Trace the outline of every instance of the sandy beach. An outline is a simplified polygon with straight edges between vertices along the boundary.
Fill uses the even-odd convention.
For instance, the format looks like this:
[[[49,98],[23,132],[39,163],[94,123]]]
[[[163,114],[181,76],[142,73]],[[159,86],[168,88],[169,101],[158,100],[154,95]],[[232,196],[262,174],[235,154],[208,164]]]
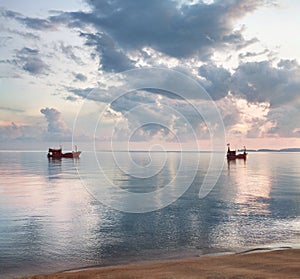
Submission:
[[[300,278],[300,249],[287,249],[285,250],[277,250],[264,252],[259,251],[241,254],[234,254],[218,256],[206,256],[197,258],[183,259],[149,263],[114,266],[63,272],[46,275],[38,275],[26,278],[38,279],[47,278],[66,278],[70,279],[85,278]]]

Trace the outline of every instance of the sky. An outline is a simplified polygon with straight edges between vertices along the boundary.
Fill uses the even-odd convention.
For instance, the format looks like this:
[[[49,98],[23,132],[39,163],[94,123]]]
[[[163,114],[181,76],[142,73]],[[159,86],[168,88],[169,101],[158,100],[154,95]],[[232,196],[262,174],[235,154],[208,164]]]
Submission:
[[[72,141],[101,149],[109,149],[114,145],[121,149],[127,147],[139,149],[162,145],[167,149],[176,149],[180,147],[207,149],[214,147],[212,138],[217,137],[219,132],[224,130],[223,144],[230,142],[232,146],[239,148],[245,145],[250,149],[300,147],[300,17],[300,2],[289,0],[230,0],[226,1],[174,0],[112,0],[28,1],[0,0],[0,149],[29,148],[64,145]],[[193,87],[199,85],[199,92]],[[217,112],[219,119],[214,118]]]

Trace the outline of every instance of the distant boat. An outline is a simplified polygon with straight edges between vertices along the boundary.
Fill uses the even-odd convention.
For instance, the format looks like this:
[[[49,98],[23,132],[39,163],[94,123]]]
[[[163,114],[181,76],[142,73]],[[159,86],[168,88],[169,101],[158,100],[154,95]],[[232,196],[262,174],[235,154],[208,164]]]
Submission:
[[[62,158],[79,158],[81,151],[77,151],[77,146],[75,146],[75,151],[64,153],[62,152],[62,148],[57,149],[49,148],[47,156],[49,158],[59,159]]]
[[[227,155],[227,160],[232,160],[241,159],[246,160],[247,158],[247,156],[248,152],[247,154],[246,149],[245,145],[244,148],[243,153],[236,154],[236,150],[230,150],[230,144],[227,144],[228,148]]]

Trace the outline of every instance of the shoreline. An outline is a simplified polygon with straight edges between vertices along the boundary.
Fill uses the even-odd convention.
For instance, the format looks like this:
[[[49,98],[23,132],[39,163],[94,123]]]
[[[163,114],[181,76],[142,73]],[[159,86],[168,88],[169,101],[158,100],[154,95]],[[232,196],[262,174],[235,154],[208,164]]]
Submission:
[[[83,267],[79,269],[62,271],[57,273],[36,275],[22,278],[33,279],[53,279],[64,278],[68,279],[83,278],[217,278],[231,278],[235,277],[250,278],[300,278],[300,249],[296,249],[288,247],[273,248],[262,248],[252,249],[232,254],[214,255],[205,255],[196,257],[166,260],[160,260],[148,262],[138,262],[119,265]]]

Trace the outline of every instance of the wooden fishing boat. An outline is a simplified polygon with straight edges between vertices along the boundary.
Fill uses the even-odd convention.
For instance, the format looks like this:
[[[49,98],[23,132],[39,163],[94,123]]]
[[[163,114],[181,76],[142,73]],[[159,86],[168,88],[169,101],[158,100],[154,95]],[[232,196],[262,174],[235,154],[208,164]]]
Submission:
[[[49,158],[53,158],[57,159],[64,158],[79,158],[79,157],[81,153],[82,152],[77,150],[77,146],[75,146],[75,151],[64,153],[62,152],[62,148],[57,149],[51,148],[49,148],[47,156]]]
[[[228,148],[227,153],[227,160],[232,160],[241,159],[245,160],[247,159],[247,155],[248,153],[246,152],[246,148],[244,145],[244,149],[243,153],[236,154],[236,150],[230,150],[230,144],[227,144]]]

